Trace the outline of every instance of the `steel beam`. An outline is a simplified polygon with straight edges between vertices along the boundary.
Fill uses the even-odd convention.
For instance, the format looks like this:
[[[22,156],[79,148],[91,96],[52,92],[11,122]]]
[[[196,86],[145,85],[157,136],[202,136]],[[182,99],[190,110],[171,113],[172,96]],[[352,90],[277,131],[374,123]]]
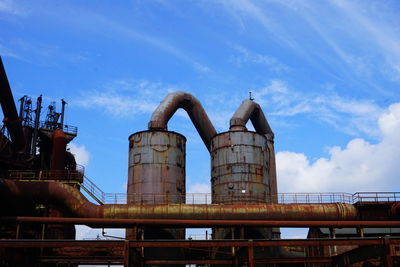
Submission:
[[[83,247],[81,248],[92,247],[104,248],[105,247],[124,248],[127,241],[128,243],[130,248],[149,247],[156,247],[160,248],[165,247],[190,248],[213,247],[247,247],[251,246],[258,247],[302,246],[324,246],[333,245],[342,246],[357,245],[361,246],[366,245],[379,245],[400,244],[400,238],[391,238],[387,239],[379,238],[351,238],[353,239],[341,238],[335,239],[290,239],[268,240],[140,240],[136,241],[94,240],[90,241],[84,240],[6,240],[0,240],[0,247],[19,248],[41,248]]]
[[[287,221],[271,220],[205,220],[157,219],[129,219],[107,218],[75,218],[53,217],[0,217],[0,222],[5,223],[36,223],[59,224],[81,224],[90,226],[94,226],[98,228],[104,227],[111,228],[120,228],[136,226],[158,225],[161,226],[178,228],[181,227],[197,227],[201,228],[213,226],[232,226],[271,227],[293,227],[298,228],[321,227],[366,227],[370,228],[391,227],[400,227],[400,221],[297,221],[291,220]]]

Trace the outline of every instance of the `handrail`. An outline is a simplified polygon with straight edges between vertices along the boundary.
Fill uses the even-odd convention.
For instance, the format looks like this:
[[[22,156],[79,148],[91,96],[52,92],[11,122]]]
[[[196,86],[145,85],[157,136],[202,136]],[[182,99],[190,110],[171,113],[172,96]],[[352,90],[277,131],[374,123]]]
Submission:
[[[149,193],[141,194],[113,193],[106,193],[92,181],[80,171],[54,171],[50,170],[34,171],[22,171],[10,170],[8,178],[13,180],[28,181],[56,181],[69,184],[73,183],[77,183],[95,200],[100,204],[126,204],[128,197],[133,203],[142,204],[167,204],[172,202],[171,200],[181,199],[185,204],[209,204],[216,203],[231,204],[243,202],[252,203],[270,203],[272,199],[277,199],[279,204],[308,204],[337,203],[337,202],[349,204],[362,203],[371,203],[400,201],[400,192],[357,192],[353,194],[342,192],[335,192],[313,193],[308,192],[302,193],[279,193],[275,195],[253,194],[236,192],[232,195],[213,195],[210,193],[190,193],[174,195],[175,194],[153,194]]]

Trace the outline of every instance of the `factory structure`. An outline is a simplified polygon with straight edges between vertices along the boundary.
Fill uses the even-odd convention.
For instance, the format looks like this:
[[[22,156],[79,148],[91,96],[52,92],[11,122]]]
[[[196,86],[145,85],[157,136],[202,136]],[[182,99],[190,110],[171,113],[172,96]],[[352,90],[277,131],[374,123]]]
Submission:
[[[354,266],[400,266],[400,193],[393,192],[329,193],[278,193],[274,145],[274,134],[260,105],[251,99],[244,100],[230,119],[229,131],[217,133],[198,99],[186,92],[176,92],[168,94],[153,113],[146,129],[128,136],[129,156],[127,194],[107,194],[85,176],[84,168],[76,163],[74,155],[66,147],[78,134],[77,127],[64,124],[66,102],[61,99],[61,110],[57,111],[55,102],[43,109],[42,96],[34,100],[24,95],[16,104],[0,57],[0,102],[4,117],[0,132],[0,266],[66,267],[83,265],[164,266],[319,266],[325,267]],[[186,138],[182,134],[168,130],[168,122],[179,108],[186,111],[210,155],[211,171],[210,177],[211,195],[195,195],[186,193]],[[125,238],[105,238],[89,240],[76,240],[75,225],[86,225],[93,228],[126,228]],[[281,227],[308,228],[307,239],[281,239]],[[211,228],[212,232],[201,240],[185,237],[185,230],[191,228]],[[256,131],[249,131],[245,125],[250,121]]]

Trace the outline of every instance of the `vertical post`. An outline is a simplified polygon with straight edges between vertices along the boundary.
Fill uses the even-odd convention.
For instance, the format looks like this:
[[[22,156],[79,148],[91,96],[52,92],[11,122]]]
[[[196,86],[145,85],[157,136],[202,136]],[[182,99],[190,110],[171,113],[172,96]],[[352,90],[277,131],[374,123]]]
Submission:
[[[124,267],[129,267],[130,259],[130,251],[129,240],[125,240],[124,245]]]
[[[144,247],[141,247],[141,257],[144,258],[145,256],[145,252]],[[144,240],[144,227],[142,227],[141,230],[141,240]]]
[[[45,234],[45,227],[46,229],[45,224],[42,225],[41,240],[44,240]]]
[[[40,95],[37,99],[35,114],[34,130],[34,134],[32,142],[31,154],[35,156],[36,154],[36,147],[38,135],[38,131],[40,122],[41,107],[42,99],[42,95]]]
[[[240,239],[245,239],[245,230],[243,226],[240,228]]]
[[[235,234],[235,228],[233,227],[231,227],[231,238],[232,240],[235,239],[234,232]],[[236,254],[235,256],[236,253],[235,252],[235,247],[233,246],[231,247],[232,255],[235,259]]]
[[[331,238],[335,239],[336,238],[335,229],[336,228],[330,227],[329,229]],[[336,255],[337,253],[337,248],[335,244],[333,247],[333,255]]]
[[[64,99],[61,99],[62,107],[61,113],[60,124],[60,129],[63,129],[64,124],[64,120],[65,106],[67,103],[68,102],[64,101]]]
[[[248,249],[248,267],[253,267],[255,266],[254,257],[254,252],[253,241],[251,240],[249,240],[249,245],[247,249]]]
[[[359,227],[358,226],[357,231],[361,238],[364,238],[364,228],[363,227]]]
[[[18,222],[16,230],[16,239],[19,239],[20,229],[20,225]]]
[[[19,116],[22,121],[23,118],[25,100],[27,96],[25,95],[19,99],[20,103],[20,105]]]
[[[384,252],[385,254],[383,258],[384,258],[384,266],[387,267],[393,267],[393,262],[392,258],[391,247],[389,238],[385,237],[384,240]]]

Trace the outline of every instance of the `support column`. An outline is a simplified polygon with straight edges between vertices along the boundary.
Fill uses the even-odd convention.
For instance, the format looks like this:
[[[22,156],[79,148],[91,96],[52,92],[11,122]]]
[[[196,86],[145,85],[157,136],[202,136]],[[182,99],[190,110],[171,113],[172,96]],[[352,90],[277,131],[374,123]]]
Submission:
[[[248,252],[248,267],[253,267],[255,266],[254,257],[254,252],[253,241],[251,240],[249,241]]]
[[[393,267],[393,262],[391,250],[391,246],[388,238],[385,238],[384,241],[384,252],[385,254],[383,258],[384,258],[384,266],[387,267]]]
[[[124,267],[130,267],[130,251],[129,240],[125,240],[124,245]]]

